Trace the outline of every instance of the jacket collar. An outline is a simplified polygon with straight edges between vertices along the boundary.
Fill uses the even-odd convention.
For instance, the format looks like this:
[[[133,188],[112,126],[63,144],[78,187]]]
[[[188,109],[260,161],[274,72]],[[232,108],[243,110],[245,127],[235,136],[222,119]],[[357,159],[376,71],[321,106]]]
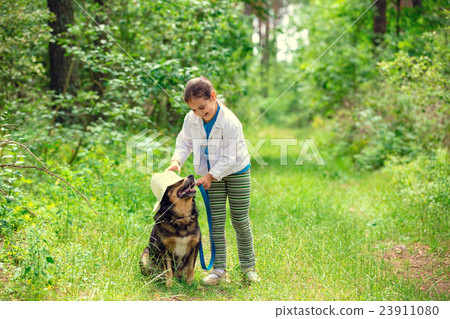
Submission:
[[[222,104],[220,104],[220,110],[215,122],[214,125],[215,126],[223,128],[225,124],[224,115],[225,117],[226,107]],[[198,116],[194,115],[192,110],[188,113],[191,113],[191,121],[201,127],[203,127],[204,123],[203,124],[203,119]]]

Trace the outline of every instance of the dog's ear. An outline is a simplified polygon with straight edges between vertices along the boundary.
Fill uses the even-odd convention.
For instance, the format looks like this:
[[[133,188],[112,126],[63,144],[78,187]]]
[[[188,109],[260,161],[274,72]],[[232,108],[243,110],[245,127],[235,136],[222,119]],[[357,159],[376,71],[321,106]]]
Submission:
[[[162,214],[162,212],[165,210],[162,210],[162,206],[160,206],[160,208],[156,213],[153,218],[156,223],[160,218]]]
[[[168,189],[167,189],[160,203],[160,207],[158,211],[156,213],[153,218],[155,221],[156,222],[166,214],[167,214],[170,209],[172,204],[169,199],[168,196]]]

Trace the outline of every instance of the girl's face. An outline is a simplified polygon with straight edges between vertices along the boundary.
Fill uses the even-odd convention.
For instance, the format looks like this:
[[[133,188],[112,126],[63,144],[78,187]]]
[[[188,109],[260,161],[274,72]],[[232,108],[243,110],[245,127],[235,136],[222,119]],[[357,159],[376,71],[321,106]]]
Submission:
[[[193,110],[194,114],[202,118],[203,118],[206,123],[210,121],[214,116],[217,110],[217,106],[216,97],[215,91],[211,91],[211,99],[197,98],[193,98],[187,103],[191,110]]]

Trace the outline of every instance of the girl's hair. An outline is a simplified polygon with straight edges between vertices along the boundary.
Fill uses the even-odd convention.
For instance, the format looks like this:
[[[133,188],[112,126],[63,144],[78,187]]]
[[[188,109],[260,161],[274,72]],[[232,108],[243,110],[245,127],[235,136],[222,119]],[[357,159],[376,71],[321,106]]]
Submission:
[[[186,86],[183,96],[184,101],[187,103],[193,98],[203,98],[208,100],[211,99],[211,91],[215,90],[210,80],[203,76],[194,78],[189,81]]]

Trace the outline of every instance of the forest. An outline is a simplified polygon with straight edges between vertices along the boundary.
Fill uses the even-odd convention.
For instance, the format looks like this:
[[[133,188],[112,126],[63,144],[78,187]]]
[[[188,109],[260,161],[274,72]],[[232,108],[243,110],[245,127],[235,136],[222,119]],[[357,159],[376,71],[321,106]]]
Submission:
[[[37,0],[1,0],[0,13],[0,300],[357,300],[450,300],[450,165],[449,159],[450,135],[449,82],[450,76],[449,1],[395,0],[175,0]],[[251,158],[251,195],[250,214],[259,283],[249,287],[242,282],[235,232],[228,214],[225,224],[229,282],[213,287],[203,287],[199,282],[206,274],[197,261],[193,285],[176,279],[170,289],[160,282],[141,275],[138,259],[148,240],[154,221],[153,207],[157,200],[149,185],[153,174],[166,169],[189,107],[182,98],[187,81],[201,75],[212,81],[218,96],[241,122]],[[196,197],[205,256],[210,257],[209,232],[205,208],[199,192]],[[182,166],[181,177],[194,174],[192,157]]]

